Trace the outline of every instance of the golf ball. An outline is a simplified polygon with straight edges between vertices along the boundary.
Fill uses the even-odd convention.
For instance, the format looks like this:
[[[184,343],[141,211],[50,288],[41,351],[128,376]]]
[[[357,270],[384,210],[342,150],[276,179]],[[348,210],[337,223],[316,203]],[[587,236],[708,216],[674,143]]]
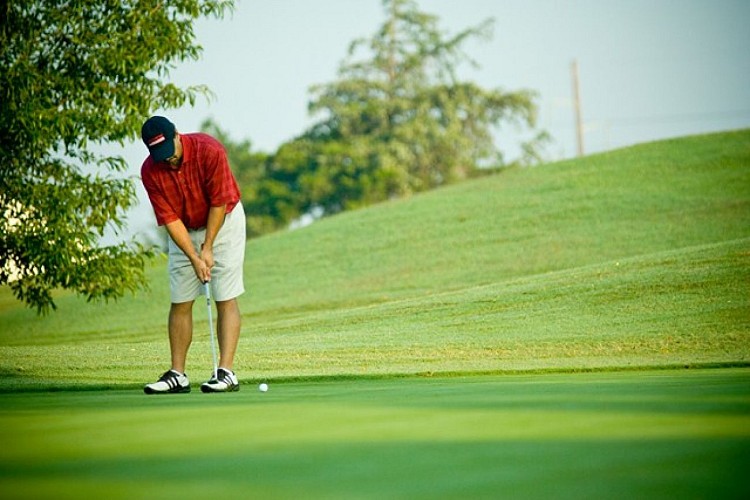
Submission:
[[[259,387],[259,391],[264,392],[266,392],[268,389],[268,384],[264,383],[260,383],[258,389]]]

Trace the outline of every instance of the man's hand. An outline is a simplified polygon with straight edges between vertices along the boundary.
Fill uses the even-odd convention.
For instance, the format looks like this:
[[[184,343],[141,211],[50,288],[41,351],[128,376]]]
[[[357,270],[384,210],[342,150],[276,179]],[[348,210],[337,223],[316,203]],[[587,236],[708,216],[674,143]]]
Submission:
[[[206,262],[202,256],[203,252],[201,252],[201,256],[195,255],[190,259],[196,275],[199,280],[203,283],[210,281],[211,277],[211,267],[208,266]],[[212,267],[213,265],[213,257],[212,259]]]
[[[209,208],[209,211],[204,242],[201,246],[201,250],[198,257],[202,263],[201,270],[206,274],[198,274],[198,268],[196,268],[196,273],[203,282],[210,280],[211,270],[214,266],[213,243],[219,231],[223,224],[226,213],[226,205],[221,206]],[[205,275],[208,278],[200,278]]]
[[[211,248],[209,263],[205,259],[203,250],[200,255],[196,252],[188,232],[182,221],[178,219],[170,223],[166,224],[167,231],[174,242],[190,260],[196,275],[199,280],[204,283],[211,280],[211,267],[213,267],[213,253]]]
[[[211,270],[214,266],[214,260],[213,251],[211,246],[204,243],[201,247],[200,260],[202,260],[205,265],[208,269],[208,280],[210,280],[210,274]]]

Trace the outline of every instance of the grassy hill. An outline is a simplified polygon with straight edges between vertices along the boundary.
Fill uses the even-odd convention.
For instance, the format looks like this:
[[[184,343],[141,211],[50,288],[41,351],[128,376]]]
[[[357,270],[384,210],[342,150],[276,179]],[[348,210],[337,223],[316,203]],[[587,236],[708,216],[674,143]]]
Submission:
[[[249,241],[246,256],[247,293],[241,299],[244,323],[237,368],[241,378],[264,378],[555,369],[589,369],[710,363],[748,363],[750,354],[750,130],[650,143],[594,156],[508,172],[326,219],[306,228]],[[0,290],[0,378],[6,386],[97,385],[113,382],[139,384],[169,366],[165,324],[168,298],[165,262],[159,261],[148,271],[153,289],[113,304],[89,304],[74,296],[60,295],[58,312],[42,319],[13,301],[8,290]],[[211,370],[204,305],[196,303],[195,341],[188,361],[190,370]]]

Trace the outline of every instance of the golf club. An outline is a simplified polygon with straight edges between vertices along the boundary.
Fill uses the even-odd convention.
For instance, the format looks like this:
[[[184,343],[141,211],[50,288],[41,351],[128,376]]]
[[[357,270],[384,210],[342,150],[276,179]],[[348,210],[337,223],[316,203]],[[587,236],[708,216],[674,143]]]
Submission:
[[[212,316],[211,297],[210,284],[207,280],[204,284],[207,304],[208,317],[209,331],[213,360],[213,379],[218,379],[218,366],[217,355],[214,337],[214,333]]]

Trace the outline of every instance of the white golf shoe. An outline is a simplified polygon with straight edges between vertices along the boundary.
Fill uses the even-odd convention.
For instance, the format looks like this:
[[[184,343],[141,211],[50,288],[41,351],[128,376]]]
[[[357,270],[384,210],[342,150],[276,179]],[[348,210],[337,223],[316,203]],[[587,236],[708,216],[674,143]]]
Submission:
[[[224,368],[219,368],[215,377],[212,375],[211,379],[201,385],[201,391],[205,393],[218,392],[230,392],[239,391],[240,387],[239,382],[234,372]]]
[[[189,381],[186,374],[182,374],[170,369],[161,376],[158,381],[147,385],[143,388],[146,394],[189,393],[191,390]]]

